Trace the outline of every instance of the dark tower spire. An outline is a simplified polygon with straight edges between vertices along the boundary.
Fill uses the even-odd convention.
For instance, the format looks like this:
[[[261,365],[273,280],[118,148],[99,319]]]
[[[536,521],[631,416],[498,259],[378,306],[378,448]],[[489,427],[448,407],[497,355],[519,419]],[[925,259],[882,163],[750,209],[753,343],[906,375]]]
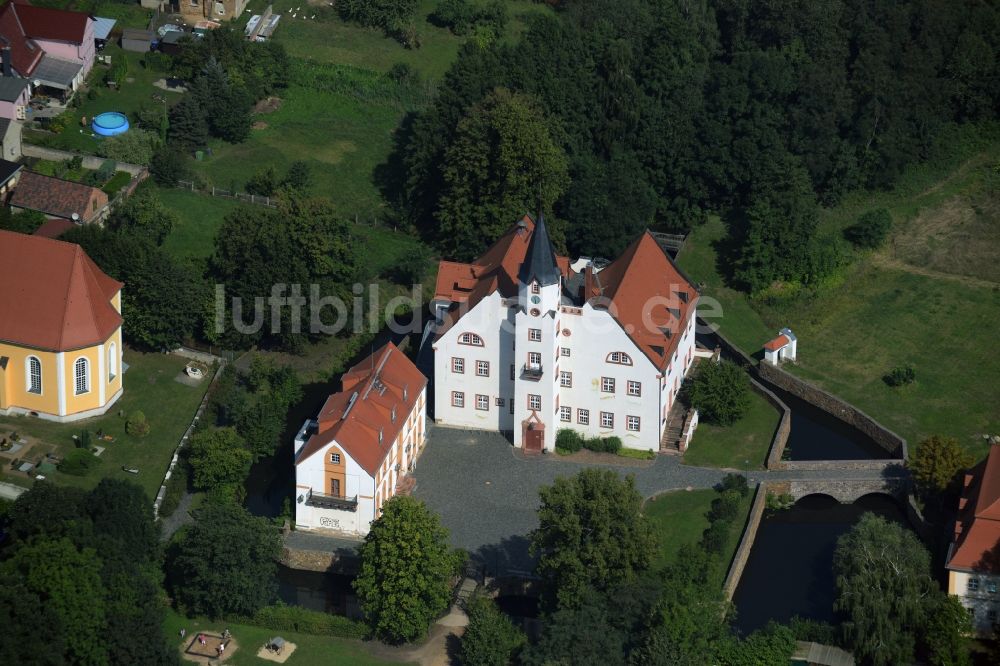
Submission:
[[[525,259],[520,268],[518,278],[524,285],[536,280],[541,286],[557,285],[561,275],[557,265],[554,252],[544,222],[544,216],[540,214],[529,243]]]

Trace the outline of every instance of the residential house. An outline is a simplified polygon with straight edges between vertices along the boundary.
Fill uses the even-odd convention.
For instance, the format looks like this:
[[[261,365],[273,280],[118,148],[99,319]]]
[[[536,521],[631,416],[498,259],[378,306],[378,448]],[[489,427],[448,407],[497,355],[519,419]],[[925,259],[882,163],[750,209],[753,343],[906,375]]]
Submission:
[[[582,271],[573,271],[568,258],[555,255],[544,224],[526,215],[472,264],[441,261],[432,305],[436,317],[425,337],[433,347],[434,416],[437,423],[459,427],[512,432],[514,444],[528,451],[554,451],[557,430],[567,428],[589,437],[618,436],[627,448],[658,451],[682,381],[693,364],[697,291],[648,231],[640,236],[617,259],[600,270],[590,261]]]
[[[219,21],[232,19],[240,16],[246,7],[248,0],[178,0],[178,8],[181,15],[186,21],[194,23],[203,20]]]
[[[83,224],[101,220],[107,213],[108,196],[101,189],[70,181],[42,175],[29,171],[24,171],[8,202],[12,208],[38,211],[50,218],[60,218]]]
[[[26,110],[31,94],[31,88],[28,80],[12,76],[2,76],[0,80],[0,119],[13,120],[23,120],[26,116]]]
[[[123,388],[121,293],[122,285],[102,272],[78,245],[41,237],[0,230],[0,414],[31,414],[48,420],[71,421],[105,413],[121,396]]]
[[[10,160],[20,158],[22,154],[22,123],[18,121],[4,118],[0,118],[0,157]]]
[[[946,556],[946,568],[948,572],[948,593],[957,596],[969,611],[974,627],[980,634],[989,634],[1000,618],[1000,533],[1000,445],[991,445],[987,458],[964,475],[953,539]]]
[[[297,529],[329,529],[357,536],[366,534],[385,501],[406,489],[411,482],[409,475],[426,442],[426,379],[409,359],[390,342],[342,375],[342,391],[330,396],[315,419],[306,421],[295,438],[296,500],[295,520]]]
[[[4,197],[16,186],[23,167],[21,164],[3,159],[0,159],[0,197]]]
[[[81,85],[93,66],[95,51],[95,31],[96,20],[86,13],[33,6],[25,0],[11,0],[0,8],[0,41],[4,76],[16,76],[30,80],[38,85],[69,93]]]

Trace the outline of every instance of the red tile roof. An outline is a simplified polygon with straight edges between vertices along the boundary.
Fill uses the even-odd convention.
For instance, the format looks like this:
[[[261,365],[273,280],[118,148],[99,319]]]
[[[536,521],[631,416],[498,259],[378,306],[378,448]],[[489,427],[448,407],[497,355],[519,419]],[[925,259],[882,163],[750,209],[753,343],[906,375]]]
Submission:
[[[44,53],[41,48],[28,37],[19,16],[19,11],[27,6],[9,2],[0,9],[0,42],[0,48],[8,46],[11,50],[11,64],[16,71],[23,76],[29,76],[34,70]]]
[[[784,335],[780,335],[780,336],[765,343],[764,348],[769,351],[776,351],[781,348],[790,343],[790,341],[788,337]]]
[[[955,525],[955,540],[952,553],[947,565],[949,569],[984,571],[992,573],[1000,573],[1000,446],[992,445],[986,460],[980,463],[966,474],[958,515]]]
[[[597,304],[608,303],[608,309],[632,340],[661,371],[667,367],[690,318],[695,315],[698,297],[698,291],[668,256],[648,230],[635,241],[614,261],[603,270],[593,275],[591,290],[586,296],[588,300],[598,298]]]
[[[107,195],[99,189],[78,183],[42,175],[24,170],[9,201],[10,205],[21,208],[39,211],[52,216],[70,219],[74,213],[80,216],[81,221],[86,222],[93,218],[108,201]],[[97,205],[96,210],[91,202],[96,201]]]
[[[87,23],[91,20],[88,14],[81,12],[32,6],[24,3],[8,3],[9,7],[14,7],[26,35],[32,38],[75,43],[82,44],[86,36]]]
[[[342,376],[342,391],[330,396],[320,411],[317,432],[306,442],[295,463],[300,464],[314,454],[324,449],[335,440],[347,454],[373,477],[383,463],[427,383],[426,379],[416,367],[391,341]]]
[[[50,219],[37,228],[34,232],[34,235],[41,236],[52,239],[57,239],[64,233],[70,229],[76,227],[75,223],[70,220],[62,219]]]
[[[123,285],[103,273],[78,245],[41,237],[0,230],[0,340],[23,346],[52,351],[66,351],[104,343],[122,323],[122,318],[109,302]]]

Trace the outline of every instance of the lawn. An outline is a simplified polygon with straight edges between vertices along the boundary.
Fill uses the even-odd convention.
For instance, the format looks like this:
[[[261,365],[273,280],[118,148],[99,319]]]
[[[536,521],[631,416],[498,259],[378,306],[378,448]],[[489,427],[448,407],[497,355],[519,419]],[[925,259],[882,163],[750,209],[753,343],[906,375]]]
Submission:
[[[885,206],[894,218],[894,229],[886,247],[874,253],[856,254],[840,273],[809,297],[795,297],[764,303],[725,287],[716,260],[716,245],[725,232],[717,218],[693,232],[681,254],[680,265],[697,281],[705,283],[705,296],[717,298],[723,307],[721,332],[750,354],[782,327],[789,326],[799,338],[799,360],[790,370],[853,403],[914,444],[933,433],[957,437],[976,456],[986,452],[982,434],[1000,432],[1000,381],[1000,357],[993,353],[1000,316],[1000,290],[995,259],[1000,253],[1000,197],[997,186],[1000,149],[995,128],[968,128],[945,135],[947,146],[935,160],[909,169],[892,191],[854,193],[836,207],[821,212],[821,234],[837,233],[865,211]],[[890,389],[881,378],[893,367],[910,364],[917,373],[914,385]]]
[[[684,455],[684,463],[692,465],[731,468],[742,470],[747,466],[745,461],[749,461],[752,468],[759,469],[763,468],[776,429],[781,417],[780,413],[768,402],[755,392],[751,392],[751,405],[747,414],[739,421],[729,427],[717,426],[700,422],[688,451]]]
[[[218,140],[211,141],[211,154],[202,161],[192,162],[193,169],[208,182],[223,189],[245,191],[245,183],[260,169],[272,166],[282,177],[293,161],[304,160],[312,170],[312,194],[329,198],[341,215],[366,219],[379,216],[384,203],[374,180],[375,168],[386,160],[392,148],[392,136],[403,115],[402,110],[393,106],[369,104],[344,94],[314,91],[294,84],[282,92],[282,106],[273,113],[257,116],[267,127],[253,131],[246,143],[228,144]]]
[[[199,259],[207,257],[213,253],[216,233],[221,226],[225,216],[241,205],[234,200],[222,198],[178,188],[157,188],[157,194],[164,204],[178,214],[179,221],[165,240],[163,248],[175,257],[187,259]]]
[[[651,522],[659,547],[653,563],[653,568],[661,568],[677,560],[680,546],[697,543],[709,525],[706,515],[718,493],[711,489],[667,491],[645,504],[644,512]],[[741,510],[731,527],[728,548],[721,559],[720,586],[739,543],[753,499],[753,491],[744,500]]]
[[[118,90],[108,89],[102,80],[109,68],[102,64],[96,64],[88,77],[87,82],[93,92],[94,98],[88,93],[81,93],[81,107],[72,110],[73,120],[61,134],[24,129],[24,142],[60,149],[97,155],[100,138],[93,136],[89,126],[90,119],[103,112],[116,111],[126,114],[133,122],[137,111],[145,105],[173,103],[180,98],[179,94],[162,90],[153,86],[152,82],[164,77],[163,73],[146,69],[142,63],[143,54],[124,51],[114,43],[108,43],[102,54],[111,56],[113,62],[121,58],[126,58],[129,64],[127,78],[131,79]],[[167,102],[157,102],[151,97],[155,94],[164,97]],[[84,116],[88,121],[86,128],[81,121]]]
[[[107,447],[99,459],[100,464],[85,476],[72,476],[57,472],[50,476],[56,483],[91,488],[103,477],[123,478],[139,483],[152,501],[160,485],[175,448],[194,415],[208,385],[207,378],[199,387],[189,387],[174,380],[186,365],[186,360],[176,356],[159,354],[144,354],[126,349],[125,362],[129,367],[124,376],[124,394],[106,415],[73,423],[61,424],[30,417],[0,417],[0,430],[13,429],[56,446],[60,454],[64,455],[74,447],[73,436],[86,429],[93,433],[102,430],[116,438],[114,442],[101,442],[93,435],[91,444]],[[127,415],[137,410],[144,411],[151,426],[150,434],[140,440],[124,433],[125,421],[119,414]],[[122,466],[137,466],[140,471],[136,476],[122,471]],[[6,480],[24,485],[25,479],[8,475]]]
[[[283,15],[273,39],[283,45],[291,56],[334,63],[349,64],[385,72],[398,63],[408,64],[428,79],[440,79],[450,67],[466,37],[455,36],[448,29],[432,25],[427,18],[437,6],[439,0],[421,0],[415,25],[420,39],[420,48],[408,49],[379,29],[367,28],[342,21],[331,7],[314,8],[299,0],[278,0],[273,3],[274,12]],[[547,5],[526,0],[506,1],[510,17],[505,36],[509,41],[523,32],[527,18],[533,14],[551,11]],[[265,0],[255,0],[249,5],[253,13],[260,13],[269,2]],[[305,11],[294,12],[297,7],[305,7]]]
[[[286,663],[290,666],[326,666],[330,665],[381,666],[400,663],[376,658],[370,655],[362,642],[325,636],[317,636],[230,623],[223,621],[213,622],[204,618],[189,619],[169,610],[164,626],[168,639],[176,642],[179,650],[181,644],[179,633],[182,628],[186,629],[188,641],[200,631],[218,635],[227,627],[239,645],[239,649],[226,659],[226,664],[238,666],[275,663],[255,657],[257,650],[273,637],[279,635],[298,647]]]

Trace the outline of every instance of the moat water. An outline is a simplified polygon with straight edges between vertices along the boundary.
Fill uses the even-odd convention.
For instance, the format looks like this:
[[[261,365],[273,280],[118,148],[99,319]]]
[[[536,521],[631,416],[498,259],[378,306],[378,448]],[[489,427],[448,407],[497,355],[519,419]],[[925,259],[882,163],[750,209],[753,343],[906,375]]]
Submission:
[[[745,568],[733,599],[737,615],[733,626],[745,635],[766,625],[768,621],[786,622],[796,615],[814,620],[834,623],[837,619],[833,609],[836,591],[833,569],[833,556],[838,538],[850,530],[864,513],[871,512],[909,527],[903,511],[894,499],[883,495],[865,495],[852,504],[841,504],[831,497],[823,495],[811,495],[800,499],[791,509],[767,512],[761,522]]]

